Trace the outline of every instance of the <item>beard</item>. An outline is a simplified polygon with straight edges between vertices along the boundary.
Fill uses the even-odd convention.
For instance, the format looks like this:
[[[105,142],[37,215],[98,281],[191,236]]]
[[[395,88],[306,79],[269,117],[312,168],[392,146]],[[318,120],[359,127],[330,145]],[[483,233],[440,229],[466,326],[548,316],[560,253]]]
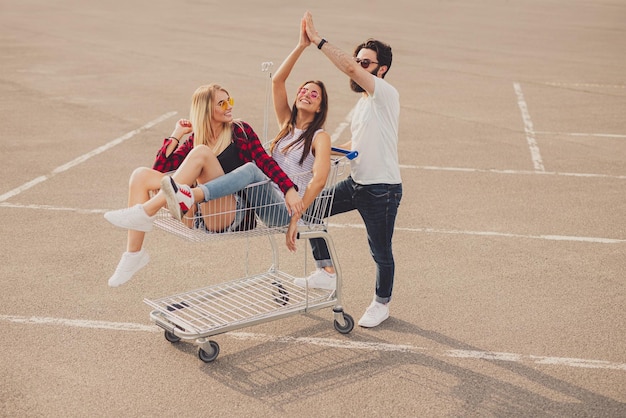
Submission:
[[[357,93],[362,93],[366,91],[358,84],[354,81],[355,80],[350,79],[350,86],[351,90]],[[372,71],[369,73],[375,76],[379,68],[379,66],[375,66],[377,67]]]
[[[358,84],[354,81],[355,80],[350,79],[350,87],[353,92],[359,93],[363,93],[365,90]]]

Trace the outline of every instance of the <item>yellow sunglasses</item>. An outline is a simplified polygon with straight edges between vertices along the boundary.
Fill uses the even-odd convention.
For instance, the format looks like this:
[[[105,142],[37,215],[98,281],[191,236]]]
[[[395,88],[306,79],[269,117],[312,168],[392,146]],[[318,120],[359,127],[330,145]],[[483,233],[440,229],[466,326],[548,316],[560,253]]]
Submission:
[[[222,100],[217,103],[218,106],[222,108],[223,111],[227,110],[229,105],[232,107],[234,104],[234,99],[231,97],[230,97],[226,100]]]

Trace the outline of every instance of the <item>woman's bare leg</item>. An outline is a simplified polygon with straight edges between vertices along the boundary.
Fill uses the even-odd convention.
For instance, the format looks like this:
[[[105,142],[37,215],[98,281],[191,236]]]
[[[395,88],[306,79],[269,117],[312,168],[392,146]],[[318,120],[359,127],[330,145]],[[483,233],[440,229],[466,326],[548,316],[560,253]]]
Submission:
[[[144,167],[140,167],[132,172],[129,182],[129,187],[128,208],[138,204],[144,203],[150,200],[150,192],[161,188],[160,180],[165,174],[158,171]],[[133,230],[128,230],[127,243],[127,252],[136,252],[141,250],[145,236],[145,232]]]
[[[144,232],[129,229],[127,236],[127,250],[123,253],[115,271],[108,281],[108,285],[112,287],[116,287],[124,284],[149,262],[149,256],[146,251],[142,248],[145,236]],[[150,191],[160,188],[160,179],[165,175],[157,171],[144,167],[133,170],[129,182],[129,195],[128,200],[129,208],[147,201],[150,197]]]
[[[202,204],[202,211],[205,227],[211,231],[222,231],[226,228],[231,225],[235,217],[236,201],[233,195],[231,195],[209,201]],[[216,156],[215,162],[218,166],[203,170],[197,178],[198,183],[204,184],[216,178],[225,174]],[[200,188],[191,188],[195,201],[199,202],[204,200],[204,194]],[[176,182],[179,183],[179,179],[175,174],[173,177]],[[184,183],[190,185],[192,183]],[[212,165],[215,166],[214,162]]]
[[[205,182],[225,174],[217,158],[209,147],[205,145],[199,145],[192,150],[186,157],[181,165],[172,176],[177,183],[191,185],[197,180]],[[166,205],[166,200],[162,192],[160,191],[150,199],[145,201],[143,206],[146,213],[150,216],[155,215],[159,209]],[[204,197],[200,189],[199,193],[194,193],[194,201],[202,201]],[[160,177],[159,183],[155,190],[160,188]]]
[[[179,184],[193,185],[196,180],[202,183],[205,183],[225,174],[217,158],[209,147],[201,145],[194,148],[187,156],[181,165],[171,177]],[[234,218],[234,211],[236,207],[236,202],[234,196],[228,196],[203,204],[202,214],[205,219],[205,226],[210,230],[219,231],[224,229],[230,225]],[[156,214],[158,210],[166,205],[166,198],[161,190],[154,196],[145,202],[143,206],[145,211],[148,216],[152,216]],[[195,202],[200,202],[205,198],[201,189],[192,188]],[[130,242],[130,233],[134,231],[129,231],[129,244]]]

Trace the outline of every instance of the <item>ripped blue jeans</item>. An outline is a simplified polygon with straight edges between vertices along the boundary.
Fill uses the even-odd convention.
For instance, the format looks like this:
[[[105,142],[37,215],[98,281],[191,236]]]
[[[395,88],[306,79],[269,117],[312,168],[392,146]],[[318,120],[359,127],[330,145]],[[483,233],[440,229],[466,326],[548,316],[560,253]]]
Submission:
[[[216,178],[206,183],[197,186],[203,191],[206,202],[215,199],[237,193],[252,184],[267,181],[267,182],[254,188],[246,197],[249,205],[255,208],[255,211],[263,223],[269,227],[282,226],[289,224],[290,217],[286,209],[284,195],[268,178],[255,164],[249,162],[222,176]]]

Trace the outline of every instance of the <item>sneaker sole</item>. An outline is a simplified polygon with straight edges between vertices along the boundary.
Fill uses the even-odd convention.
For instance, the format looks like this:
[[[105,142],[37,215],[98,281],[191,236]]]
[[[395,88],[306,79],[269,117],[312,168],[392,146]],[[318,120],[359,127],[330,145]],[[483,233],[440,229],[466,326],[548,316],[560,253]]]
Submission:
[[[168,210],[173,217],[182,222],[182,212],[179,204],[176,198],[176,193],[171,183],[172,179],[168,176],[166,176],[161,179],[161,187],[164,192],[167,203]]]
[[[359,326],[365,328],[371,328],[375,327],[379,325],[387,319],[389,318],[389,314],[387,314],[384,318],[377,323],[375,324],[365,324],[360,321],[358,323]]]

